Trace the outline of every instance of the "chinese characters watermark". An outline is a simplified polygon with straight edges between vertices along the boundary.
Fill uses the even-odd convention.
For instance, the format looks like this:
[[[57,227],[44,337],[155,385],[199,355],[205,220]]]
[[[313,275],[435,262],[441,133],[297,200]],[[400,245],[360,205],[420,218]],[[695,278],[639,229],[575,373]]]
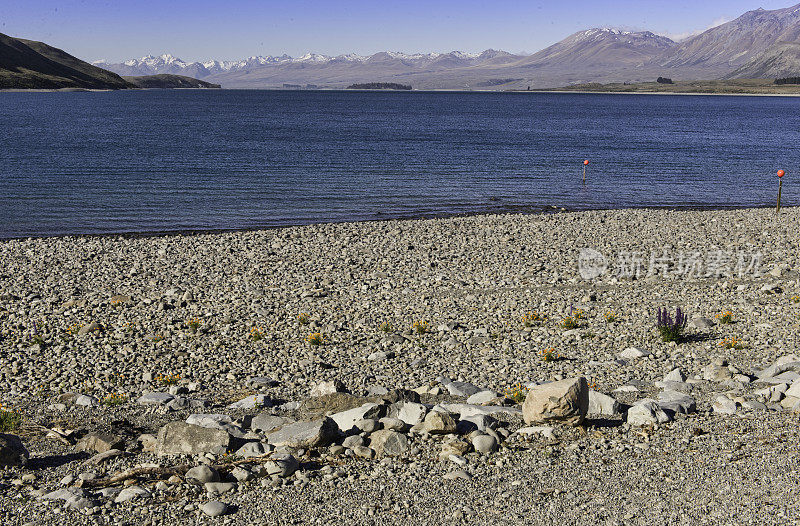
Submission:
[[[639,251],[619,251],[615,257],[608,258],[596,249],[582,248],[578,255],[578,268],[580,276],[585,280],[591,280],[606,274],[622,279],[636,279],[646,276],[673,276],[687,278],[723,278],[751,276],[760,276],[763,256],[760,251],[727,251],[715,247],[703,252],[696,250],[671,253],[667,250],[647,252]]]

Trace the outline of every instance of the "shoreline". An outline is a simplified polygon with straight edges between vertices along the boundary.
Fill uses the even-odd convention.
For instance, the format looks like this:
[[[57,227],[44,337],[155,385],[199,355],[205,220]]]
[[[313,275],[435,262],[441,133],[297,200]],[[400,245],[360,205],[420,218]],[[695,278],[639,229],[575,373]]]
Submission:
[[[6,237],[0,236],[0,243],[24,240],[41,240],[113,238],[133,239],[144,238],[158,238],[176,236],[195,236],[244,232],[267,232],[276,230],[329,225],[385,223],[412,221],[432,221],[445,219],[498,216],[526,216],[571,214],[585,212],[618,211],[642,211],[659,210],[679,212],[758,210],[774,208],[774,205],[752,206],[687,206],[683,207],[669,206],[636,207],[622,208],[580,208],[573,209],[552,205],[539,210],[527,211],[512,210],[506,211],[489,211],[469,213],[417,215],[357,220],[327,221],[311,221],[302,223],[234,228],[184,229],[168,230],[133,231],[94,233],[37,235],[25,235]],[[800,205],[782,205],[780,210],[790,210],[800,207]]]

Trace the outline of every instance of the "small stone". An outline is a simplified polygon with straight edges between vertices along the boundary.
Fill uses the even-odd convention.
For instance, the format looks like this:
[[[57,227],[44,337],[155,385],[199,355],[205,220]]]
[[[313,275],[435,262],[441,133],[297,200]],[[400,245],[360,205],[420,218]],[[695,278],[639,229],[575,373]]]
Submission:
[[[201,508],[202,512],[211,517],[218,517],[226,514],[230,511],[228,505],[220,501],[213,500],[205,503]]]
[[[405,435],[392,430],[381,430],[370,435],[370,446],[378,455],[387,456],[400,456],[408,450],[408,440]]]
[[[113,449],[122,449],[124,445],[122,438],[116,435],[101,433],[90,433],[76,443],[76,449],[79,451],[93,451],[99,453],[103,453]]]
[[[487,435],[478,435],[473,438],[472,441],[473,448],[480,453],[487,454],[495,451],[498,449],[498,445],[497,441],[493,436]]]
[[[658,404],[651,400],[644,400],[639,402],[628,410],[627,423],[633,426],[645,426],[669,422],[670,418],[661,408]]]
[[[313,387],[310,393],[310,397],[317,397],[330,394],[345,392],[344,384],[338,380],[332,380],[330,381],[326,381],[320,382]]]
[[[184,477],[189,482],[198,485],[202,485],[211,482],[215,482],[220,480],[219,472],[207,465],[199,465],[188,470]]]
[[[714,413],[724,414],[728,415],[735,414],[737,406],[736,402],[724,395],[718,395],[714,400],[712,407]]]
[[[589,394],[589,403],[587,411],[587,414],[611,417],[619,416],[620,412],[620,406],[616,399],[612,397],[590,389]]]
[[[446,473],[443,477],[444,479],[449,480],[461,479],[469,482],[472,478],[472,476],[464,470],[457,470],[450,472]]]
[[[204,484],[204,488],[206,492],[213,495],[217,495],[226,493],[235,489],[236,485],[230,482],[208,482]]]
[[[130,486],[121,490],[114,500],[115,503],[120,503],[127,502],[134,499],[145,498],[149,498],[153,495],[149,491],[141,487],[133,485],[135,486]]]
[[[632,360],[641,358],[650,355],[649,351],[634,347],[630,347],[620,352],[619,356],[624,359],[628,360]]]
[[[427,407],[422,404],[410,402],[404,402],[398,405],[399,409],[397,415],[398,419],[411,426],[418,424],[423,421],[428,411]]]

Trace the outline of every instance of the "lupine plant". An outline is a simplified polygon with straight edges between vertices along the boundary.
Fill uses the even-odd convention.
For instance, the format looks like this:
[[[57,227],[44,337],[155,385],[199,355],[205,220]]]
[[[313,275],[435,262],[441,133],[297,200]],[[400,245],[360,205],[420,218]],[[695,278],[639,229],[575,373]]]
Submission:
[[[656,326],[664,342],[678,342],[682,339],[683,333],[688,321],[687,315],[682,312],[680,308],[676,308],[676,313],[674,318],[669,314],[666,308],[658,308],[657,315]]]

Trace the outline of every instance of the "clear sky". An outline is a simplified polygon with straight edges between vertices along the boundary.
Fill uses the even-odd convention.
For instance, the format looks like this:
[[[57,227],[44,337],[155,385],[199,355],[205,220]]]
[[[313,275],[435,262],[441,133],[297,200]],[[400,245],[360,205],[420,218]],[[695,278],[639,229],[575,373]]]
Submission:
[[[119,61],[151,54],[171,53],[187,61],[210,59],[239,59],[255,55],[276,55],[284,53],[294,56],[312,52],[332,55],[346,53],[370,54],[380,51],[429,52],[465,51],[476,52],[491,48],[515,52],[535,52],[579,30],[594,27],[608,27],[637,30],[645,29],[675,38],[703,30],[757,8],[774,9],[791,6],[793,0],[486,0],[356,0],[352,1],[306,0],[261,1],[247,0],[0,0],[0,32],[14,36],[43,41],[84,59]]]

